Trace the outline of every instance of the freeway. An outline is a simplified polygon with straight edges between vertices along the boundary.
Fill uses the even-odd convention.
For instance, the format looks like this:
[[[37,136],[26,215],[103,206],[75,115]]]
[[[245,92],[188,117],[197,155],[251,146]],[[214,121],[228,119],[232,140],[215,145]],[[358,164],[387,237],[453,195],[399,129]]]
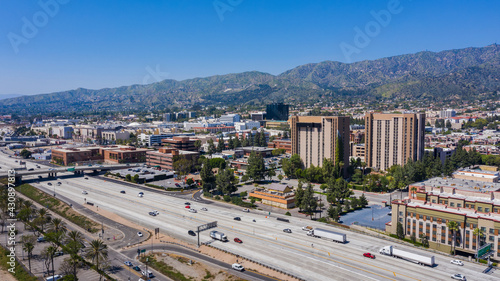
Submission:
[[[456,273],[462,273],[470,280],[498,280],[496,272],[491,275],[482,274],[484,266],[466,262],[463,267],[450,264],[450,256],[435,254],[437,266],[433,268],[425,267],[409,262],[378,254],[378,249],[392,243],[385,240],[339,229],[332,229],[338,232],[347,233],[348,244],[340,244],[307,236],[301,227],[307,225],[325,228],[329,226],[305,219],[290,217],[290,223],[277,221],[275,217],[266,217],[265,213],[257,210],[249,213],[243,213],[240,208],[221,206],[217,204],[205,204],[201,202],[191,201],[191,207],[199,211],[191,214],[183,205],[186,200],[150,191],[144,191],[144,197],[137,197],[139,190],[134,186],[125,186],[117,182],[104,181],[100,178],[91,177],[84,182],[77,178],[67,178],[62,186],[57,188],[57,193],[81,203],[86,199],[96,203],[99,207],[117,214],[138,224],[151,229],[159,227],[161,232],[194,244],[198,241],[196,237],[187,236],[187,230],[195,230],[198,225],[213,221],[218,221],[218,230],[224,232],[229,238],[231,242],[224,243],[210,239],[207,231],[200,234],[201,241],[211,245],[263,263],[308,280],[357,280],[361,279],[374,280],[446,280]],[[425,255],[434,255],[425,251],[402,245],[396,245],[400,248]],[[376,260],[368,259],[361,256],[366,251],[377,255]],[[155,217],[149,216],[148,211],[157,210],[161,213]],[[243,241],[242,245],[232,241],[236,236]],[[293,233],[283,233],[284,228],[291,228]],[[46,181],[35,186],[46,186]],[[241,217],[241,221],[233,220],[236,216]],[[200,211],[203,206],[209,211]],[[88,191],[86,195],[81,194],[83,190]],[[125,190],[127,194],[121,194],[120,190]]]

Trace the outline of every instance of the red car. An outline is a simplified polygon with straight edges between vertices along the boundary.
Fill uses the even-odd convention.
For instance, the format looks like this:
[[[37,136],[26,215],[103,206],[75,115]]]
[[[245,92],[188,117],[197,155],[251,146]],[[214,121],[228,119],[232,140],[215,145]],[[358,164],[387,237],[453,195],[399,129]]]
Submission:
[[[243,241],[238,238],[234,238],[234,242],[239,243],[243,243],[241,242]]]
[[[184,207],[189,209],[190,207],[191,206],[187,205]]]
[[[370,253],[364,253],[363,256],[366,257],[370,258],[375,259],[375,255],[373,255]]]

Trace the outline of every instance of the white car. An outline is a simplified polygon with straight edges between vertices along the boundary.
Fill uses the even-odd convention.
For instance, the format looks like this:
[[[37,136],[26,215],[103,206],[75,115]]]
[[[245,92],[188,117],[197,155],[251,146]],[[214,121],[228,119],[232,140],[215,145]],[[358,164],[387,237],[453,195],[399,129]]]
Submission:
[[[249,209],[246,208],[241,211],[245,212],[250,212]]]
[[[193,213],[197,213],[197,210],[195,209],[189,209],[189,212]]]
[[[462,261],[458,260],[451,260],[451,262],[449,263],[457,265],[462,266],[464,265]]]
[[[82,191],[83,196],[84,195],[87,195],[88,193],[88,192],[84,190],[85,191]]]
[[[143,192],[139,192],[138,195],[138,197],[143,197],[144,195],[144,193]]]
[[[200,210],[204,211],[208,211],[207,208],[201,208]]]
[[[241,265],[237,263],[233,263],[235,264],[232,264],[232,269],[238,270],[239,271],[243,271],[244,269],[245,268]]]
[[[139,237],[143,237],[143,236],[142,232],[137,232],[137,234]]]
[[[455,274],[451,276],[451,278],[457,280],[466,281],[466,277],[464,275],[460,274]]]

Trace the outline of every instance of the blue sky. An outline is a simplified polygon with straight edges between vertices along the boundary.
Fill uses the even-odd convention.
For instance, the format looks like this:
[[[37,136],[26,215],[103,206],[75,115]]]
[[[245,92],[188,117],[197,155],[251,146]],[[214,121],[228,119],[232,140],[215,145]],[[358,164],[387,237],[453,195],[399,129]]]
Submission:
[[[277,74],[302,64],[327,60],[346,62],[374,59],[426,50],[433,51],[471,47],[480,47],[500,42],[500,1],[427,1],[391,0],[387,1],[245,0],[172,0],[168,1],[84,0],[50,0],[32,1],[0,0],[0,94],[35,94],[74,89],[80,87],[93,89],[154,82],[163,79],[184,79],[255,70]],[[355,30],[361,30],[364,35],[359,35]]]

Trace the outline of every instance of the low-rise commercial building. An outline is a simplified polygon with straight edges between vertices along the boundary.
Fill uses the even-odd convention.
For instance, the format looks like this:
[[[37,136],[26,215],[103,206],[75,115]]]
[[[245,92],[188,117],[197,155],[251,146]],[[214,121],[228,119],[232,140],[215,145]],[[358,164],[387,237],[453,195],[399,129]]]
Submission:
[[[146,154],[146,164],[151,167],[157,167],[166,170],[173,170],[173,163],[177,160],[182,158],[194,161],[199,157],[199,153],[194,151],[187,151],[170,148],[163,147],[156,151],[148,151]]]
[[[162,144],[165,146],[175,149],[179,150],[192,151],[197,151],[197,149],[194,145],[194,144],[196,140],[192,140],[188,137],[174,136],[176,137],[166,139],[162,139]]]
[[[292,151],[292,143],[291,139],[276,139],[271,142],[268,143],[268,148],[277,149],[283,149],[288,153],[290,154]]]
[[[295,208],[295,194],[290,187],[280,184],[273,184],[266,188],[267,189],[261,188],[257,188],[249,193],[249,197],[261,198],[263,204],[269,205],[275,207],[286,209]]]

